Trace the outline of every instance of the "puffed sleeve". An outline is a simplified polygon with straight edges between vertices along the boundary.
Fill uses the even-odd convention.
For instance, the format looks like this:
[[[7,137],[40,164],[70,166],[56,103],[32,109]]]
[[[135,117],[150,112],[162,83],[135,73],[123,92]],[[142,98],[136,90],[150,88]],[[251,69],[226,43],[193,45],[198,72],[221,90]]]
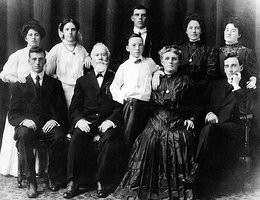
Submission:
[[[216,49],[214,48],[209,47],[208,50],[207,65],[205,79],[207,83],[211,81],[216,79],[218,75],[218,70],[217,72],[218,66],[218,53]]]
[[[244,70],[248,72],[249,76],[255,76],[258,80],[259,78],[259,70],[257,60],[256,54],[252,49],[244,48],[246,49],[242,52],[244,55],[243,64]]]
[[[46,74],[51,76],[55,76],[57,67],[57,61],[58,47],[59,46],[55,45],[46,56],[46,61],[47,59],[46,66]]]
[[[16,78],[17,76],[17,72],[19,56],[17,52],[16,52],[12,54],[11,54],[8,59],[8,60],[5,64],[3,68],[3,70],[0,74],[0,78],[3,82],[7,82],[10,81],[6,78],[7,77],[5,76],[10,74],[15,76]]]

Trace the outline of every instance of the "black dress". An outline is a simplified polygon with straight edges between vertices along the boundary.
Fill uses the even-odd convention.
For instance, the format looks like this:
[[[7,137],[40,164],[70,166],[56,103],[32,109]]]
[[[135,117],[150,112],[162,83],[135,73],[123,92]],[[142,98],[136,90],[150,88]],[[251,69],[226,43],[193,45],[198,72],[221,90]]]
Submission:
[[[158,90],[152,93],[152,99],[156,105],[155,110],[149,119],[144,131],[138,137],[135,141],[131,154],[127,170],[124,177],[114,194],[115,197],[121,199],[127,199],[130,197],[143,200],[146,199],[181,199],[185,197],[192,198],[192,191],[185,188],[181,180],[189,174],[193,161],[193,134],[184,127],[184,120],[194,118],[192,106],[192,99],[194,99],[191,80],[186,76],[181,76],[176,73],[170,77],[163,77]]]
[[[259,69],[257,63],[257,58],[255,52],[251,49],[245,47],[237,43],[238,44],[230,45],[225,45],[225,46],[220,48],[219,58],[220,62],[219,69],[220,72],[223,77],[226,77],[224,70],[224,59],[227,54],[232,53],[237,53],[241,60],[243,65],[242,77],[244,77],[248,82],[248,79],[252,76],[259,77]]]
[[[182,61],[179,70],[182,74],[185,74],[191,77],[195,82],[197,91],[200,94],[206,90],[208,83],[217,78],[219,73],[218,70],[218,54],[216,49],[207,46],[200,41],[196,41],[198,42],[189,42],[185,43],[182,45],[180,47],[182,51]]]

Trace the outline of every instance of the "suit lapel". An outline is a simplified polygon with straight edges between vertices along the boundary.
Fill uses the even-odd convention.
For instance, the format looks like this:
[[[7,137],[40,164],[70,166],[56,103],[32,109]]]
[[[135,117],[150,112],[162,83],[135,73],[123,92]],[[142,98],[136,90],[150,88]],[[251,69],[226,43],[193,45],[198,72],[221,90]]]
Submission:
[[[98,82],[94,71],[93,69],[92,71],[88,73],[88,77],[90,81],[91,85],[95,91],[99,91],[100,90]]]
[[[224,87],[225,87],[226,98],[225,99],[222,103],[221,108],[219,115],[219,121],[220,123],[224,122],[228,119],[230,118],[231,111],[234,105],[235,101],[233,91],[232,93],[233,87],[231,85],[226,82]],[[226,109],[223,109],[224,108]]]
[[[101,87],[100,86],[100,91],[103,91],[104,89],[108,90],[108,89],[110,82],[111,75],[109,71],[107,70],[104,77]]]
[[[41,91],[42,95],[47,93],[46,89],[47,90],[51,88],[52,87],[48,84],[50,84],[50,81],[48,81],[48,76],[45,74],[44,74],[41,88],[42,93]]]

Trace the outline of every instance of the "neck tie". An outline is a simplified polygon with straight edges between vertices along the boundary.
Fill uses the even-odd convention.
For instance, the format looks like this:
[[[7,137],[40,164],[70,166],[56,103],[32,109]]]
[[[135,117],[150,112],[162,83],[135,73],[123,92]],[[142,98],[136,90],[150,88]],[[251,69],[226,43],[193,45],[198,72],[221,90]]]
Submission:
[[[37,75],[36,77],[36,81],[35,85],[36,83],[36,88],[37,96],[40,97],[41,92],[40,79],[39,75]]]
[[[36,83],[35,83],[37,88],[40,87],[40,78],[38,74],[36,77]]]
[[[96,76],[96,78],[102,77],[104,76],[100,73],[99,72]]]
[[[137,60],[133,62],[136,64],[137,64],[141,62],[142,60],[141,59],[137,59]]]

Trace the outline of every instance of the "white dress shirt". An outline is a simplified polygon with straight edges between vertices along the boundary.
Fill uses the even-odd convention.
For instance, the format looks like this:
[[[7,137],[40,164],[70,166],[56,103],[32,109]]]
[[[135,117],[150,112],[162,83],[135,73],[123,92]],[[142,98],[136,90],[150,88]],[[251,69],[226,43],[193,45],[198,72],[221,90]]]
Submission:
[[[141,34],[141,36],[143,40],[143,44],[145,44],[146,39],[147,35],[147,28],[146,27],[142,29],[140,29],[136,27],[134,27],[133,32],[137,34]]]
[[[120,65],[115,75],[115,77],[110,87],[111,92],[114,100],[120,102],[122,105],[125,99],[126,101],[128,97],[133,98],[145,101],[149,101],[150,99],[152,89],[151,85],[152,77],[153,73],[158,70],[158,67],[152,59],[148,58],[140,57],[143,61],[136,63],[134,62],[138,59],[131,56],[124,63]]]
[[[101,73],[99,73],[95,71],[95,75],[97,76],[98,74],[102,74],[102,76],[97,77],[97,80],[98,82],[100,88],[102,84],[104,79],[104,74],[105,76],[106,71],[105,71]]]
[[[43,71],[40,73],[38,73],[31,71],[31,76],[35,84],[36,84],[36,79],[37,75],[40,77],[39,82],[40,82],[40,86],[42,86],[43,77],[44,75],[44,71]]]

